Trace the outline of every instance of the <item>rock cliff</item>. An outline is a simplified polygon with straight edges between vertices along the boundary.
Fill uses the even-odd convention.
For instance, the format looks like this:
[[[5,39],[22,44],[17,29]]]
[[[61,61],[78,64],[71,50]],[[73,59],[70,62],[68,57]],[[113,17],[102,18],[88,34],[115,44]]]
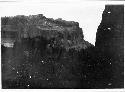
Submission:
[[[1,45],[2,51],[2,88],[61,88],[90,88],[88,89],[95,88],[124,88],[124,5],[106,5],[104,11],[102,15],[102,20],[97,30],[95,46],[84,40],[84,38],[82,30],[77,22],[70,21],[66,21],[61,19],[55,19],[47,18],[41,14],[39,15],[22,16],[8,17],[2,17],[2,26],[1,31],[2,35],[2,47]],[[12,43],[12,46],[5,44],[6,43]],[[10,47],[4,47],[8,45]]]
[[[53,45],[58,45],[58,46],[66,48],[68,50],[70,48],[80,49],[84,48],[84,49],[91,45],[86,41],[83,40],[83,34],[82,30],[79,26],[78,22],[68,21],[67,21],[60,19],[61,18],[55,20],[51,18],[47,18],[41,14],[37,15],[23,16],[7,17],[3,17],[2,20],[2,36],[7,36],[7,34],[9,35],[10,30],[11,32],[11,36],[14,35],[16,36],[14,38],[17,40],[21,40],[23,38],[29,38],[42,37],[48,40],[53,40]],[[15,35],[16,34],[18,35]]]
[[[77,22],[70,21],[66,21],[61,19],[53,20],[55,19],[46,18],[45,16],[41,15],[33,15],[31,16],[23,16],[7,17],[3,17],[2,20],[2,39],[3,44],[7,42],[11,42],[13,43],[13,47],[5,48],[2,44],[2,87],[5,88],[81,88],[83,83],[82,79],[83,73],[82,74],[83,63],[87,61],[83,61],[84,54],[83,53],[85,49],[90,47],[93,46],[93,45],[83,39],[83,35],[82,30]]]
[[[98,54],[97,57],[101,57],[99,60],[99,58],[96,60],[100,61],[98,62],[104,64],[105,61],[105,63],[107,62],[106,68],[108,68],[107,71],[107,75],[110,75],[109,80],[109,81],[113,84],[109,86],[111,87],[115,87],[117,88],[122,87],[123,89],[124,85],[124,81],[123,83],[124,77],[124,6],[122,5],[107,5],[106,4],[105,9],[102,15],[102,20],[98,28],[96,35],[96,44],[95,42],[96,53]]]

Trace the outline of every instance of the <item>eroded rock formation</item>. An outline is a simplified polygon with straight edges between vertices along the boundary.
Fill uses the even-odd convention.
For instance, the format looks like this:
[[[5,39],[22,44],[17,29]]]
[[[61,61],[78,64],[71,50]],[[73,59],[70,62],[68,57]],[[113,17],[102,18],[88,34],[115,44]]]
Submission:
[[[83,52],[86,48],[93,46],[88,42],[83,39],[83,35],[82,30],[77,22],[70,21],[66,21],[61,19],[57,19],[57,20],[46,18],[45,16],[41,15],[35,15],[31,16],[24,16],[6,17],[2,18],[2,39],[3,44],[5,43],[7,38],[13,41],[13,48],[11,48],[5,49],[2,45],[2,56],[3,54],[2,61],[2,72],[3,88],[81,88],[82,86],[83,81],[81,81],[83,76],[82,73],[83,62],[84,62],[82,57],[84,57]]]
[[[96,41],[95,46],[98,59],[97,60],[98,62],[103,64],[104,65],[104,63],[108,63],[105,66],[108,69],[105,69],[105,72],[107,72],[107,76],[110,76],[108,77],[109,79],[107,80],[113,84],[108,88],[112,87],[117,88],[122,87],[123,89],[124,85],[124,53],[124,5],[107,5],[106,4],[105,9],[102,15],[102,20],[98,28],[96,36]]]

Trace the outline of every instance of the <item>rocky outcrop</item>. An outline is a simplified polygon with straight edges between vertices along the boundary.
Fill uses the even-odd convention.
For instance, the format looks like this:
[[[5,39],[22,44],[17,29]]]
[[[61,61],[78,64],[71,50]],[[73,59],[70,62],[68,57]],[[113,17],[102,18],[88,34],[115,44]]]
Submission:
[[[88,42],[83,39],[83,35],[82,30],[77,22],[69,21],[67,21],[60,19],[55,20],[44,17],[46,16],[40,15],[35,15],[31,16],[24,16],[6,17],[2,18],[2,39],[4,38],[8,38],[12,40],[13,40],[14,44],[13,48],[6,48],[2,46],[2,85],[3,88],[82,88],[83,86],[83,75],[83,68],[82,70],[85,61],[84,60],[84,50],[89,47],[93,46]],[[85,80],[84,84],[86,84]]]
[[[96,35],[96,40],[95,47],[98,59],[97,57],[97,59],[98,63],[102,63],[103,66],[105,62],[106,63],[105,66],[107,69],[105,69],[105,71],[109,79],[107,80],[112,84],[106,87],[113,88],[123,88],[124,86],[124,6],[122,5],[107,5],[106,4],[105,9],[102,15],[102,20],[98,28]]]
[[[72,48],[78,49],[87,48],[88,44],[90,47],[90,44],[83,40],[83,35],[82,30],[77,22],[70,21],[66,21],[61,19],[56,19],[56,20],[49,18],[47,18],[41,14],[38,15],[26,16],[5,17],[3,17],[2,20],[2,35],[3,37],[9,35],[10,30],[11,32],[11,37],[13,33],[14,36],[15,34],[15,38],[18,40],[21,40],[23,38],[34,38],[39,36],[44,38],[48,40],[52,40],[53,39],[54,44],[52,45],[57,45],[61,47],[63,47],[67,49]],[[19,36],[16,36],[17,35]]]

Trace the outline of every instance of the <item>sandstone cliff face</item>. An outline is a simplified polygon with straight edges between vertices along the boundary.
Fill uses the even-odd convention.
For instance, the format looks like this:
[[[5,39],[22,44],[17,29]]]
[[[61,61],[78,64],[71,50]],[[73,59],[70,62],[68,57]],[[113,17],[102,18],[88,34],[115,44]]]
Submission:
[[[107,62],[107,63],[106,67],[110,67],[107,70],[107,75],[110,75],[109,81],[113,82],[112,83],[111,87],[124,87],[124,81],[123,83],[124,77],[124,6],[122,5],[107,5],[106,4],[105,9],[102,15],[102,20],[98,28],[96,36],[96,41],[95,46],[98,59],[97,59],[100,63],[105,64],[102,62]],[[101,57],[100,59],[98,58]]]
[[[34,15],[32,16],[22,16],[8,17],[2,18],[2,39],[3,45],[6,41],[8,42],[9,41],[5,39],[7,39],[14,44],[13,47],[5,48],[2,44],[2,87],[5,88],[81,88],[83,84],[82,78],[83,74],[82,72],[83,64],[83,59],[84,55],[83,53],[86,48],[93,46],[88,42],[83,39],[83,35],[82,30],[77,22],[69,21],[67,21],[60,19],[55,20],[47,18],[42,15]]]
[[[80,49],[85,48],[83,49],[87,48],[88,44],[90,47],[90,44],[83,40],[83,34],[82,30],[77,22],[70,21],[66,21],[61,19],[56,19],[56,20],[49,18],[47,18],[41,14],[39,15],[28,16],[24,16],[6,17],[2,18],[2,36],[6,36],[8,34],[10,37],[9,33],[10,31],[14,33],[12,34],[15,35],[17,33],[18,36],[12,37],[15,38],[18,40],[21,40],[23,38],[32,38],[39,37],[39,36],[44,38],[48,40],[54,40],[54,41],[53,45],[57,45],[61,47],[63,47],[67,49],[72,48]]]

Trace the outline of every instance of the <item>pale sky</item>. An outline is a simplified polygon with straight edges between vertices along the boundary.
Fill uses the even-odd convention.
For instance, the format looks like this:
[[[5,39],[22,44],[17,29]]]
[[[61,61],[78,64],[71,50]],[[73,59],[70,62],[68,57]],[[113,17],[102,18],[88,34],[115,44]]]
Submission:
[[[85,40],[91,42],[89,43],[95,44],[96,34],[97,29],[100,23],[101,23],[102,15],[103,12],[105,7],[105,3],[95,2],[82,2],[78,0],[78,1],[71,2],[71,0],[68,1],[68,2],[65,0],[61,2],[45,2],[47,1],[42,2],[38,1],[36,2],[32,0],[29,2],[22,2],[19,0],[19,2],[8,2],[0,3],[0,15],[3,16],[7,16],[24,15],[31,15],[42,14],[47,17],[50,18],[55,18],[53,19],[62,18],[64,20],[70,21],[74,21],[79,22],[79,24],[83,31],[84,37]]]

